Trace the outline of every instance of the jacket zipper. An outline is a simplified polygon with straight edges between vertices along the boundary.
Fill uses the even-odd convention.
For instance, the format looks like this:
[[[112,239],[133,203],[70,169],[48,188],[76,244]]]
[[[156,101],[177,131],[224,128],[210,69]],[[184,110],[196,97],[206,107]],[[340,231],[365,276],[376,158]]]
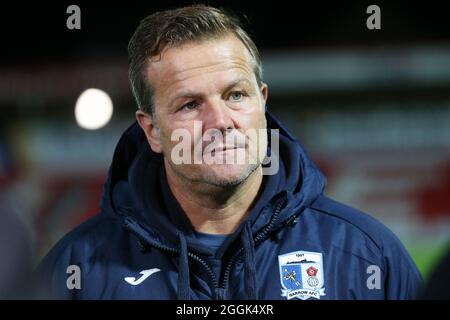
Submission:
[[[200,263],[205,269],[213,284],[214,288],[215,300],[226,300],[226,293],[228,289],[230,273],[235,262],[242,252],[244,247],[242,247],[237,250],[230,260],[225,270],[222,286],[219,286],[219,282],[214,272],[207,262],[200,257],[192,253],[187,252],[188,257]],[[142,241],[160,250],[167,251],[179,255],[181,250],[160,244],[147,236],[145,233],[139,230],[143,228],[131,218],[125,217],[124,220],[124,224],[125,228],[131,231]],[[278,201],[275,209],[273,218],[267,227],[255,236],[254,241],[255,245],[265,239],[268,233],[275,223],[280,212],[287,199],[284,197]]]
[[[281,210],[283,206],[287,201],[286,197],[281,198],[277,204],[275,209],[273,218],[267,227],[264,228],[261,232],[256,235],[254,239],[255,245],[260,242],[266,239],[269,232],[275,223]],[[231,272],[233,266],[237,259],[241,254],[243,250],[243,247],[237,250],[230,260],[225,271],[221,287],[225,293],[228,289],[229,283],[229,279]]]

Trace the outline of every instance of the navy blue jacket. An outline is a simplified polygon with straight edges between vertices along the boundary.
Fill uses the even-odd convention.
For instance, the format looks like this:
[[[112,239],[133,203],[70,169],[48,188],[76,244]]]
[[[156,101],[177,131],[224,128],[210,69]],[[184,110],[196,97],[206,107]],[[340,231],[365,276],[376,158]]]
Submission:
[[[53,298],[86,299],[407,299],[414,298],[421,285],[421,277],[414,263],[403,246],[392,232],[370,216],[335,201],[324,195],[325,178],[307,156],[300,144],[274,116],[267,112],[268,128],[280,130],[280,169],[276,175],[266,177],[265,187],[249,216],[218,250],[212,250],[197,239],[191,225],[174,199],[168,196],[162,157],[152,152],[140,127],[135,123],[124,132],[116,148],[104,190],[101,212],[66,235],[48,254],[37,269],[41,279]],[[79,273],[69,266],[79,266]]]

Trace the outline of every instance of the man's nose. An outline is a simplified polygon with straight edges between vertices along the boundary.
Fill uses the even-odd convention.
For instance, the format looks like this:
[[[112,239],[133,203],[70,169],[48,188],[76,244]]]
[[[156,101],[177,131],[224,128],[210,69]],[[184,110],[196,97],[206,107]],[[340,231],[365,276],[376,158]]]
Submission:
[[[203,118],[204,124],[204,130],[212,129],[216,129],[221,131],[225,131],[231,128],[234,128],[234,124],[231,117],[229,108],[227,106],[223,101],[217,101],[213,102],[210,102],[205,109],[205,113]]]

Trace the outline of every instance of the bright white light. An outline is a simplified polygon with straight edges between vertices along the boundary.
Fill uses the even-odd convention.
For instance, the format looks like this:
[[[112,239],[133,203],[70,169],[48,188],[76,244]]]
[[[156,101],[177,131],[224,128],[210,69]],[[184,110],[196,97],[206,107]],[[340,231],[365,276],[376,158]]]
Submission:
[[[75,106],[75,116],[77,124],[84,129],[93,130],[98,129],[106,125],[111,119],[113,111],[113,105],[110,96],[105,92],[101,90],[92,88],[84,91],[79,97]]]

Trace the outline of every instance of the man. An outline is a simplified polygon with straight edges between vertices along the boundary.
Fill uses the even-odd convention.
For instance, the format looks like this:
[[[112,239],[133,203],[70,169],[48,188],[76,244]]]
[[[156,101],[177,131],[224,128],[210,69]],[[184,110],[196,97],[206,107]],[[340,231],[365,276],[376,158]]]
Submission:
[[[396,237],[381,224],[368,216],[324,196],[325,179],[292,135],[265,107],[269,89],[262,79],[262,68],[257,48],[235,19],[218,9],[197,5],[153,14],[142,20],[129,43],[130,81],[139,109],[136,113],[137,122],[125,132],[118,143],[105,187],[101,213],[73,231],[56,245],[41,264],[40,271],[54,297],[82,299],[406,299],[414,297],[421,281],[419,273],[410,257]]]

